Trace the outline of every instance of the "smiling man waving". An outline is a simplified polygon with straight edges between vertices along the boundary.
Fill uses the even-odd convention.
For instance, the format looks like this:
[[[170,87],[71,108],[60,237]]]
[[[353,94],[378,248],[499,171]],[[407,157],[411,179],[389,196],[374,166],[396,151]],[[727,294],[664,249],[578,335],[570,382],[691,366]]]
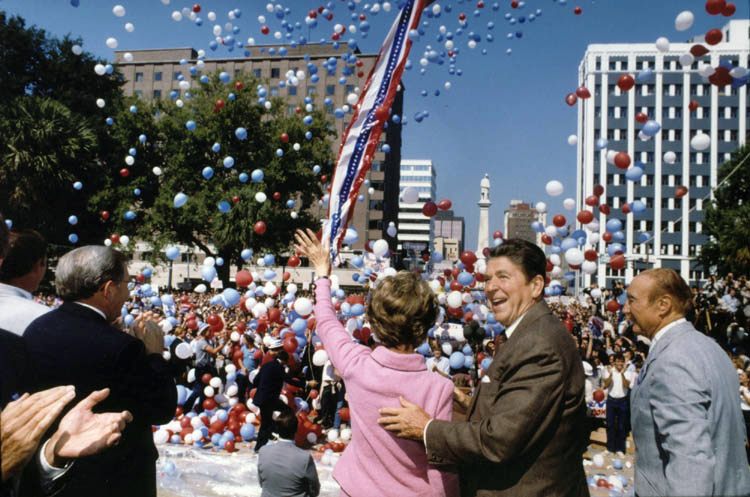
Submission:
[[[472,399],[468,402],[468,422],[452,422],[433,420],[418,406],[402,399],[402,408],[381,409],[380,425],[400,437],[424,441],[430,463],[458,465],[460,472],[462,497],[589,496],[581,457],[588,443],[585,427],[584,372],[573,341],[561,323],[551,312],[542,298],[545,284],[546,258],[540,247],[522,240],[511,239],[492,250],[487,265],[485,291],[494,316],[506,327],[507,343],[499,349]]]

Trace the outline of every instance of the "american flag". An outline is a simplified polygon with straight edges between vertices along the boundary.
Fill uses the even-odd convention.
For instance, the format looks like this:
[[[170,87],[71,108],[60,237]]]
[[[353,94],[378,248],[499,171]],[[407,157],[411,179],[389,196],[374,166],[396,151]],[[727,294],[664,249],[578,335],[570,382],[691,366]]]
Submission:
[[[335,258],[342,243],[343,237],[354,210],[359,190],[369,169],[386,120],[397,91],[412,42],[408,37],[409,31],[418,27],[425,0],[407,0],[391,28],[381,48],[377,59],[354,110],[354,116],[343,137],[336,166],[333,173],[327,219],[323,228],[322,243],[330,243],[331,258]]]

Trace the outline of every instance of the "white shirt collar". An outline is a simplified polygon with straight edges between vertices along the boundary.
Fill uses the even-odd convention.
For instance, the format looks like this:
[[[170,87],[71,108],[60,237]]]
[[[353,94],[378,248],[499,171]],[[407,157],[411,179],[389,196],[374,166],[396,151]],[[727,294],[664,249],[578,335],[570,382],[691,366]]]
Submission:
[[[506,327],[505,333],[508,340],[511,336],[525,315],[527,313],[524,313],[519,317],[507,328]]]
[[[75,304],[86,307],[94,311],[107,321],[107,318],[105,313],[99,309],[95,307],[85,303],[79,302],[74,302]]]
[[[660,338],[668,331],[673,328],[677,325],[681,323],[686,322],[686,318],[681,318],[670,323],[664,327],[656,333],[651,341],[650,349],[652,349]]]
[[[15,294],[18,296],[28,300],[33,300],[33,297],[31,293],[21,288],[16,286],[3,283],[0,283],[0,287],[11,293]]]

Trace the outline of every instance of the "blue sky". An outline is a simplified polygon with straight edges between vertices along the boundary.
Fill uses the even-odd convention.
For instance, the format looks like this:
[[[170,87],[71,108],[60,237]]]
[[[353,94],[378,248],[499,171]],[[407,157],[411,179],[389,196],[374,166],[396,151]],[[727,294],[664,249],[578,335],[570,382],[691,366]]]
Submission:
[[[503,211],[511,199],[547,202],[552,210],[561,211],[562,198],[574,196],[576,149],[567,144],[567,137],[576,131],[577,110],[566,105],[563,97],[577,86],[577,69],[588,43],[652,42],[662,35],[677,43],[724,24],[727,18],[709,16],[704,9],[705,0],[608,0],[592,1],[528,0],[521,9],[512,9],[510,0],[498,0],[499,10],[492,10],[493,0],[486,0],[479,17],[475,17],[476,2],[445,0],[437,2],[444,9],[439,18],[423,18],[425,34],[414,44],[410,57],[414,67],[405,74],[406,97],[404,115],[410,120],[404,128],[402,158],[433,160],[437,169],[438,199],[451,198],[456,213],[466,217],[467,249],[476,247],[479,183],[485,172],[490,174],[491,188],[490,232],[502,228]],[[161,0],[81,0],[77,9],[67,0],[0,0],[0,9],[16,14],[58,36],[69,34],[83,38],[85,49],[110,60],[114,52],[105,45],[106,38],[117,37],[120,50],[190,46],[218,56],[227,56],[226,49],[208,50],[214,24],[226,24],[229,10],[240,8],[243,15],[232,22],[239,27],[238,41],[253,36],[258,43],[274,43],[273,37],[261,35],[258,15],[265,15],[272,33],[280,28],[280,21],[266,11],[266,1],[213,0],[199,3],[204,23],[199,27],[186,19],[176,23],[171,17],[173,11],[192,7],[195,2],[172,0],[165,6]],[[442,65],[430,64],[422,75],[419,62],[428,46],[443,52],[443,43],[436,40],[441,25],[454,34],[462,11],[469,22],[462,35],[454,38],[456,47],[460,49],[456,67],[464,73],[460,76],[448,74],[448,62]],[[397,9],[372,15],[364,0],[357,4],[356,14],[365,11],[371,28],[366,39],[354,36],[365,53],[377,52]],[[311,33],[311,42],[330,36],[334,23],[352,24],[346,2],[333,0],[333,22],[321,21]],[[291,9],[287,20],[304,24],[306,13],[324,3],[310,0],[286,0],[280,4]],[[692,10],[697,20],[687,32],[675,32],[674,19],[681,10]],[[562,197],[552,200],[543,189],[550,179],[558,179],[567,187]],[[746,18],[750,12],[747,0],[735,0],[738,8],[734,18]],[[472,50],[467,45],[469,31],[481,36],[482,41]],[[506,13],[526,17],[526,22],[512,25],[504,17]],[[126,16],[117,18],[111,10],[116,3],[125,6]],[[426,110],[430,116],[417,124],[414,114]],[[213,9],[218,19],[210,23],[205,15]],[[543,12],[531,23],[527,17],[539,9]],[[126,21],[136,25],[130,34],[124,28]],[[582,15],[573,15],[574,6],[582,7]],[[486,40],[488,32],[494,36],[492,43]],[[451,90],[444,89],[446,80],[451,83]],[[429,97],[421,96],[421,90],[428,90]],[[307,33],[307,27],[294,33]]]

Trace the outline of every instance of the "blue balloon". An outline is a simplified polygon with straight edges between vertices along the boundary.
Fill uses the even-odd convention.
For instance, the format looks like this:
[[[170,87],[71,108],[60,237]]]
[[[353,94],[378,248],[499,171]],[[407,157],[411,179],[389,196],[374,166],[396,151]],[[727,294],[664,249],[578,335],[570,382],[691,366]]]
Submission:
[[[141,134],[138,139],[144,145],[147,140],[147,135],[143,134]]]
[[[183,405],[187,399],[188,396],[190,392],[185,386],[181,385],[176,385],[177,395],[177,404],[179,405]]]
[[[240,255],[242,259],[246,261],[250,259],[253,255],[253,253],[251,249],[243,249]]]
[[[201,275],[203,279],[204,280],[210,283],[212,281],[216,278],[217,274],[216,269],[212,266],[203,266],[201,269]]]
[[[352,305],[350,311],[353,316],[360,316],[364,314],[365,312],[365,306],[359,303],[355,303],[357,304]]]
[[[151,277],[153,273],[153,269],[149,267],[145,267],[141,272],[144,276],[144,277],[149,278]]]
[[[531,223],[531,228],[537,233],[543,233],[545,230],[544,224],[539,221],[535,221]]]
[[[356,256],[351,259],[352,266],[353,265],[358,268],[360,268],[364,265],[364,261],[362,257],[360,256]]]
[[[268,270],[265,270],[263,275],[262,278],[267,281],[275,280],[276,276],[276,272],[270,269],[266,269]]]
[[[166,294],[161,297],[162,303],[164,306],[171,307],[175,305],[175,302],[173,296],[169,294]],[[172,317],[167,320],[172,324],[176,324],[177,322],[176,318]]]
[[[565,238],[561,243],[560,247],[562,251],[566,251],[572,248],[574,248],[578,246],[578,242],[576,239],[572,238]]]
[[[202,172],[202,176],[207,180],[211,179],[214,175],[214,169],[209,166],[207,166],[203,168]]]
[[[444,259],[442,253],[435,251],[431,254],[431,260],[435,263],[439,263],[443,261]]]
[[[249,441],[255,438],[255,425],[248,423],[243,424],[240,430],[240,435],[244,441]]]
[[[608,143],[607,139],[601,138],[596,141],[595,146],[597,150],[601,150],[607,148],[608,144]]]
[[[474,276],[470,273],[464,271],[458,274],[457,280],[460,284],[464,286],[468,286],[471,285],[474,280]]]
[[[449,364],[452,369],[457,370],[463,368],[465,363],[465,355],[461,351],[457,351],[452,353],[449,359]]]
[[[134,196],[138,196],[137,197],[141,195],[141,190],[139,188],[135,188],[133,191]]]
[[[222,298],[226,303],[228,307],[232,307],[236,305],[240,302],[241,296],[238,291],[232,288],[226,288],[222,293]]]
[[[474,364],[474,356],[472,355],[465,355],[464,362],[464,368],[472,368]]]
[[[131,210],[129,210],[125,212],[123,216],[125,220],[130,221],[135,220],[137,216],[135,212]]]
[[[654,75],[653,71],[647,68],[638,72],[635,79],[638,84],[646,84],[652,82]]]
[[[609,219],[606,224],[606,231],[609,232],[613,232],[620,231],[622,228],[622,223],[619,219],[613,218],[615,219]]]
[[[82,182],[78,181],[77,181],[73,183],[73,188],[80,191],[83,187],[83,186]]]
[[[188,120],[185,125],[186,129],[190,131],[194,131],[196,129],[196,125],[195,121],[191,120]]]
[[[68,219],[69,224],[74,225],[78,224],[78,220],[77,216],[73,215],[70,215]]]
[[[129,109],[130,112],[133,113],[137,113],[137,107],[135,105],[131,105]]]
[[[321,171],[321,167],[319,165],[315,165],[313,168],[313,173],[316,175],[320,173]]]
[[[226,213],[230,211],[231,207],[230,203],[225,200],[223,200],[219,202],[218,201],[217,206],[218,210],[222,213]]]
[[[188,196],[181,192],[176,194],[174,198],[173,203],[174,208],[180,208],[186,204],[188,200]]]
[[[266,254],[263,258],[264,264],[267,266],[271,266],[275,264],[275,256],[272,254]]]
[[[242,127],[238,127],[235,131],[235,136],[240,140],[246,140],[248,135],[247,132],[246,128]]]
[[[254,183],[258,183],[263,181],[264,177],[264,173],[263,170],[259,169],[254,169],[251,174],[251,178]]]
[[[165,253],[166,258],[173,261],[179,257],[180,255],[180,251],[178,247],[174,246],[170,246],[166,248]]]
[[[640,213],[645,211],[647,207],[645,203],[643,201],[639,200],[634,200],[632,203],[631,208],[632,212],[636,213]]]
[[[70,235],[69,233],[68,239],[70,243],[75,244],[78,242],[79,238],[77,234],[73,233],[71,233]]]
[[[231,79],[231,76],[226,72],[222,71],[219,75],[219,78],[221,82],[225,83],[229,83]]]
[[[223,166],[226,168],[231,168],[234,166],[235,162],[234,158],[230,156],[228,156],[223,159]]]
[[[480,364],[481,369],[485,371],[490,367],[492,360],[491,358],[487,357],[485,358],[484,358]]]
[[[647,136],[652,137],[656,135],[661,129],[661,125],[657,121],[653,120],[649,120],[643,125],[642,132]]]
[[[133,315],[129,314],[128,314],[124,317],[123,321],[126,326],[131,326],[135,319]]]
[[[627,180],[635,182],[640,181],[644,173],[643,169],[638,166],[632,166],[625,172],[625,176]]]
[[[217,142],[215,142],[212,146],[212,148],[211,148],[214,153],[216,153],[220,152],[221,148],[221,145]]]
[[[249,177],[247,173],[243,172],[244,173],[240,173],[238,177],[239,181],[244,184],[245,182],[246,184],[249,179]]]
[[[291,328],[298,336],[302,335],[303,337],[308,325],[308,324],[306,319],[302,318],[297,318],[291,323]]]

